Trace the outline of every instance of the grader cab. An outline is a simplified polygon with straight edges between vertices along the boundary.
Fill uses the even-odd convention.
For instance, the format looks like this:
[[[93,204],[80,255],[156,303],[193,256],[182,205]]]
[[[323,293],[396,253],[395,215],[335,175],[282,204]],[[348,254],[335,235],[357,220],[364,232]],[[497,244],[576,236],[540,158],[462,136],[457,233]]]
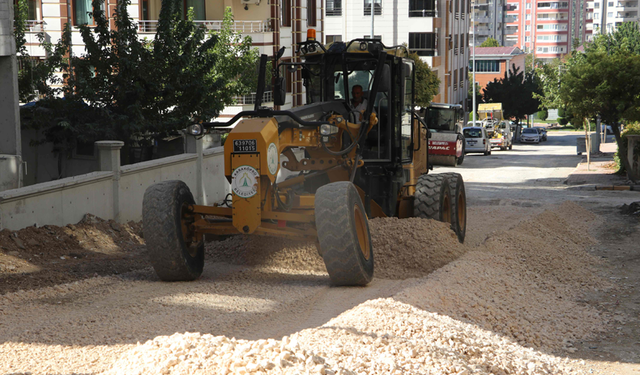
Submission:
[[[311,38],[299,45],[302,62],[281,62],[282,49],[275,60],[274,78],[275,104],[282,105],[285,101],[281,69],[300,70],[306,90],[306,105],[287,110],[277,110],[256,104],[254,110],[242,112],[226,123],[201,123],[190,126],[187,131],[196,137],[214,128],[235,125],[229,133],[224,146],[224,170],[232,191],[231,203],[210,206],[196,205],[186,183],[179,181],[164,181],[151,186],[146,191],[143,202],[144,235],[152,264],[160,279],[167,281],[193,280],[201,275],[204,264],[204,239],[206,234],[223,235],[239,234],[283,237],[315,241],[333,285],[365,285],[373,279],[374,255],[368,223],[369,218],[393,216],[430,218],[450,223],[460,242],[464,240],[466,225],[466,198],[463,180],[459,173],[429,174],[427,126],[414,110],[414,64],[404,46],[386,47],[379,40],[361,39],[325,46]],[[366,108],[358,112],[351,106],[351,94],[355,85],[361,86],[366,100]],[[267,58],[263,54],[260,64],[257,98],[262,98]],[[283,180],[281,170],[287,170],[291,176]]]

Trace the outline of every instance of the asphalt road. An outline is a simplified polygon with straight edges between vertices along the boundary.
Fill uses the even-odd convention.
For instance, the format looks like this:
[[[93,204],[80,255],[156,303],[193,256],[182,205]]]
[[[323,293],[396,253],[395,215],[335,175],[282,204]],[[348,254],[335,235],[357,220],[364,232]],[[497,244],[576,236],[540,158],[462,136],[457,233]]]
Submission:
[[[434,166],[433,173],[448,172],[461,173],[465,181],[468,201],[468,205],[503,204],[505,199],[512,202],[520,202],[525,205],[540,203],[555,203],[567,200],[589,200],[610,202],[614,204],[626,201],[633,195],[637,198],[637,192],[607,192],[603,191],[591,192],[575,188],[568,188],[564,182],[582,160],[582,156],[576,154],[576,139],[583,133],[573,132],[548,132],[548,140],[537,144],[525,144],[515,143],[511,151],[492,150],[492,154],[488,156],[481,154],[467,154],[462,165],[455,167]]]

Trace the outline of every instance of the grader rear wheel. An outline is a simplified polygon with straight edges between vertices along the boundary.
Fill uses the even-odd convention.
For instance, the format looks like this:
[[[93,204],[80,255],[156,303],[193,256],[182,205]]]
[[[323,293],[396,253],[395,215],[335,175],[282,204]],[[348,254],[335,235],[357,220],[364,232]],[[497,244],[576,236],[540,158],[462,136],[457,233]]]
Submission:
[[[458,173],[444,173],[449,182],[451,199],[452,203],[451,228],[456,234],[460,243],[463,243],[466,235],[466,218],[467,214],[466,209],[466,195],[464,183],[462,176]]]
[[[449,223],[451,222],[452,213],[451,194],[447,177],[443,174],[426,174],[419,177],[414,198],[414,217],[427,218],[441,221]]]
[[[197,279],[202,274],[204,263],[204,242],[193,243],[189,227],[189,216],[185,209],[189,206],[196,203],[187,185],[181,181],[164,181],[151,186],[146,190],[143,200],[143,227],[144,237],[152,266],[161,280],[166,281],[189,281]]]
[[[344,181],[327,184],[318,189],[315,196],[315,215],[320,251],[333,285],[341,286],[367,285],[372,279],[374,266],[373,251],[366,213],[363,204],[353,183]]]

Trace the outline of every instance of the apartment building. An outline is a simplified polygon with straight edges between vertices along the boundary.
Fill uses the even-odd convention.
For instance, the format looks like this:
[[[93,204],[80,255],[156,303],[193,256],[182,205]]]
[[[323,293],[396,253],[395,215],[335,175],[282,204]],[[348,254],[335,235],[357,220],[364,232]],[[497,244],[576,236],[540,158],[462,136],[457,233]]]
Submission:
[[[324,38],[322,0],[182,0],[184,12],[193,7],[195,22],[211,30],[220,30],[225,9],[230,6],[234,17],[233,27],[235,31],[252,38],[253,44],[261,54],[274,55],[281,46],[286,46],[284,60],[295,59],[296,44],[304,39],[308,28],[316,28],[318,38]],[[30,55],[36,58],[45,58],[45,51],[39,45],[37,33],[43,31],[47,39],[54,43],[60,39],[64,25],[69,22],[72,26],[72,54],[81,55],[85,50],[77,26],[83,24],[92,24],[93,20],[88,14],[92,9],[92,0],[29,0],[29,27],[27,35],[27,48]],[[156,33],[162,0],[132,0],[128,9],[129,14],[138,25],[140,38],[153,39]],[[292,73],[288,72],[287,82],[288,100],[284,108],[303,104],[304,100],[302,78],[299,71]],[[222,115],[229,116],[253,105],[256,95],[239,98],[239,105],[227,108]],[[117,0],[104,0],[103,9],[107,9],[107,14],[113,14]],[[263,101],[266,105],[271,99],[271,93],[267,92]]]
[[[586,7],[585,0],[488,0],[477,0],[474,10],[474,25],[471,31],[476,37],[475,42],[477,46],[489,37],[493,37],[503,46],[516,46],[526,52],[533,52],[536,57],[544,61],[552,60],[570,52],[574,46],[584,43],[588,35]]]
[[[439,94],[434,98],[434,102],[442,102],[462,105],[466,108],[468,80],[469,42],[469,0],[359,0],[355,1],[337,0],[326,0],[325,13],[325,24],[326,36],[323,42],[344,41],[371,36],[372,24],[371,10],[373,5],[373,37],[380,39],[386,46],[399,45],[405,43],[436,71],[441,81]]]
[[[624,1],[617,0],[613,1],[607,0],[596,0],[586,2],[586,26],[589,41],[595,34],[612,32],[624,22],[639,22],[639,5],[637,0],[628,1]]]

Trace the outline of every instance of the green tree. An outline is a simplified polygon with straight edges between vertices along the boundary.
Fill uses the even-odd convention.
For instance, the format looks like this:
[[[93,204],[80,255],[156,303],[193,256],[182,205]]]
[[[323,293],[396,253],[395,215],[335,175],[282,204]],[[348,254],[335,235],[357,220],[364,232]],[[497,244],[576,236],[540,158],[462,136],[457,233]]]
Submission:
[[[476,96],[475,107],[473,110],[477,113],[477,110],[478,104],[482,102],[482,97],[481,88],[479,84],[475,83],[475,92]],[[473,105],[473,88],[472,84],[470,84],[468,90],[468,95],[467,97],[471,106]],[[473,74],[469,72],[468,76],[468,80],[470,83],[474,83],[473,80]],[[471,111],[471,117],[469,118],[472,118],[472,113]],[[476,115],[476,119],[478,118]]]
[[[37,36],[41,44],[45,50],[46,59],[42,60],[38,59],[33,59],[29,54],[26,47],[26,39],[28,12],[28,5],[27,0],[19,0],[15,7],[14,18],[14,36],[16,47],[16,52],[19,68],[18,74],[19,100],[24,103],[32,101],[39,96],[52,96],[57,94],[59,90],[53,86],[61,83],[60,78],[54,73],[66,67],[66,60],[65,56],[68,51],[69,42],[71,37],[70,30],[68,26],[64,28],[61,39],[55,45],[47,41],[44,33],[40,32]]]
[[[640,104],[640,77],[637,73],[640,69],[640,55],[632,54],[628,49],[615,47],[607,51],[602,45],[597,42],[582,53],[578,53],[569,60],[566,65],[566,72],[562,78],[562,84],[560,88],[560,97],[569,111],[577,117],[585,119],[588,125],[590,120],[599,114],[604,123],[611,124],[620,150],[624,148],[621,138],[618,124],[623,119],[629,121],[637,119],[638,111]],[[621,158],[626,171],[630,171],[626,158]]]
[[[415,100],[416,104],[426,108],[438,93],[439,89],[440,81],[436,73],[432,71],[428,64],[421,59],[416,53],[411,53],[408,57],[415,61]]]
[[[113,15],[114,29],[109,28],[109,20],[100,8],[101,0],[93,0],[94,27],[79,26],[86,52],[80,56],[71,56],[65,71],[64,100],[52,98],[38,105],[41,116],[35,116],[35,109],[25,115],[27,126],[41,131],[44,136],[43,142],[52,142],[60,158],[69,155],[78,142],[90,142],[101,139],[117,139],[125,142],[124,163],[128,161],[128,148],[148,145],[156,138],[182,129],[196,119],[208,120],[217,116],[224,107],[233,103],[233,96],[248,93],[255,82],[257,52],[251,49],[251,39],[241,38],[231,31],[233,22],[231,11],[226,11],[222,30],[214,34],[193,22],[193,11],[189,10],[186,19],[182,17],[180,0],[163,0],[157,33],[153,41],[141,41],[137,33],[137,27],[126,11],[130,0],[119,1]],[[67,49],[70,43],[69,38],[66,42]]]
[[[544,62],[540,59],[536,58],[534,58],[534,54],[530,53],[525,55],[525,71],[524,69],[525,74],[527,74],[532,73],[532,72],[540,67],[544,66]]]
[[[501,47],[500,43],[495,39],[491,37],[489,37],[479,46],[482,47]]]
[[[559,97],[559,92],[561,84],[561,78],[565,68],[560,59],[554,59],[550,63],[538,65],[536,72],[540,86],[540,92],[535,92],[533,96],[540,101],[540,108],[549,109],[562,108],[563,104]]]
[[[540,92],[538,81],[534,74],[526,74],[522,72],[514,64],[507,74],[502,78],[489,82],[483,91],[483,101],[487,103],[502,103],[505,118],[516,118],[519,123],[527,115],[537,111],[541,102],[532,95]]]

